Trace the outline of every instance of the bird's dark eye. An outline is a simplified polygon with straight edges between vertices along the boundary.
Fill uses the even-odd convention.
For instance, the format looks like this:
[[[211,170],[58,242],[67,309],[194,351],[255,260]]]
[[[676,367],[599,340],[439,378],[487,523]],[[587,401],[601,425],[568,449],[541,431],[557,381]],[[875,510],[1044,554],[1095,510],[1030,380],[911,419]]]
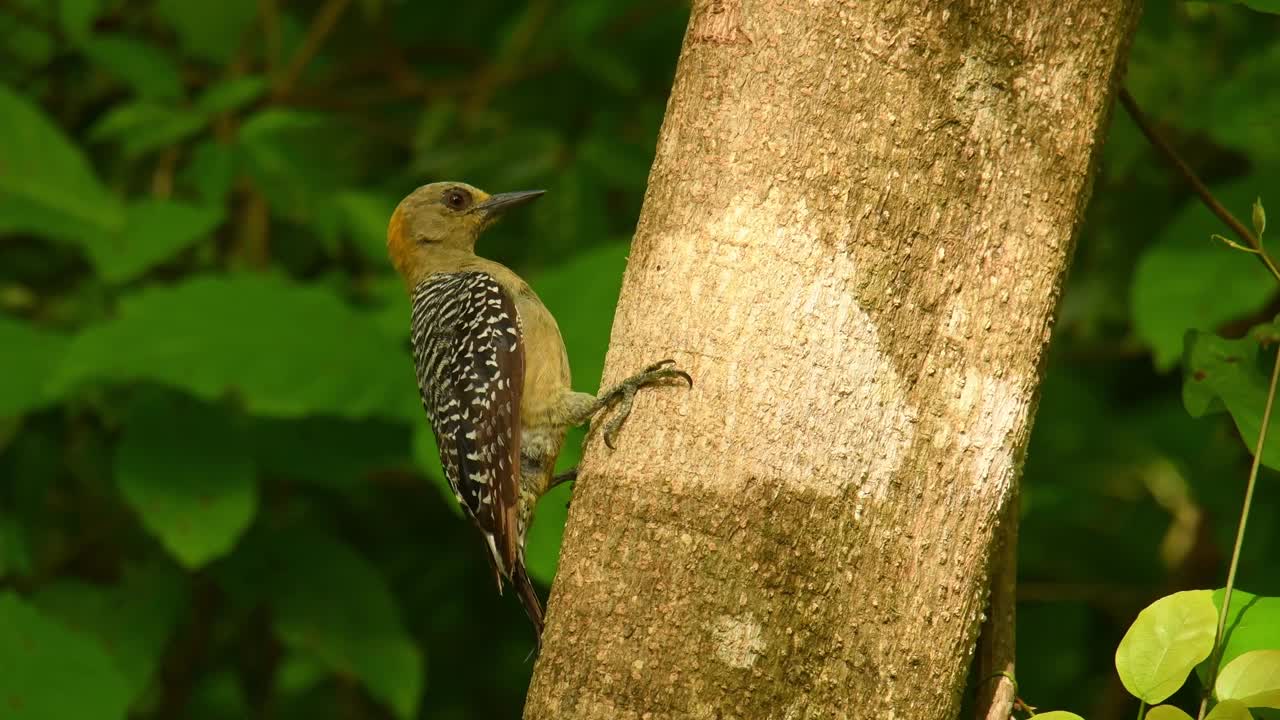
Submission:
[[[446,190],[443,196],[443,201],[446,206],[454,210],[460,211],[468,208],[472,203],[472,197],[470,193],[460,188],[451,188]]]

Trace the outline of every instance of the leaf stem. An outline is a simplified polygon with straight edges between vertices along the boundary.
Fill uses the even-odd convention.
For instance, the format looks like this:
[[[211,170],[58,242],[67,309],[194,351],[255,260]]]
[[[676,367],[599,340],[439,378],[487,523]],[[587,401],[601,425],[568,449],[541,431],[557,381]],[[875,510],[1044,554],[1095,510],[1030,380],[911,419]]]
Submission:
[[[1137,718],[1137,720],[1143,720],[1145,713],[1146,707],[1145,700],[1140,699],[1140,703]]]
[[[1280,348],[1278,348],[1276,360],[1273,367],[1262,419],[1247,486],[1219,616],[1207,687],[1199,709],[1198,720],[1203,720],[1207,709],[1208,700],[1216,681],[1221,659],[1225,627],[1241,551],[1264,446],[1277,388],[1277,383],[1280,378]]]

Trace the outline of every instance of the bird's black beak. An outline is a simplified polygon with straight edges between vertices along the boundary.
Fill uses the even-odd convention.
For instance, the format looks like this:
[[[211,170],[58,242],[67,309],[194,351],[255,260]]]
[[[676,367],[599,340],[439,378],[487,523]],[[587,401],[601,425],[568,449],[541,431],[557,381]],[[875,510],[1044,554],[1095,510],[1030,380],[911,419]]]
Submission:
[[[496,194],[491,196],[486,200],[474,206],[473,211],[478,212],[488,218],[496,218],[512,208],[526,204],[542,196],[546,190],[529,190]]]

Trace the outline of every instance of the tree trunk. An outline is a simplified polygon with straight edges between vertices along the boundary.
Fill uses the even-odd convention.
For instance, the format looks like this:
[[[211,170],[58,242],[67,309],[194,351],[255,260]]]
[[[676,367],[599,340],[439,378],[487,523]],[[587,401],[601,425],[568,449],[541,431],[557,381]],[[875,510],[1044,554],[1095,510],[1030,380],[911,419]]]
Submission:
[[[696,0],[618,307],[605,384],[668,356],[693,373],[696,388],[643,390],[613,453],[593,436],[576,489],[541,654],[524,714],[530,720],[656,718],[895,718],[925,720],[954,717],[983,613],[996,522],[1011,496],[1027,440],[1052,316],[1086,200],[1121,62],[1138,13],[1138,0],[865,0]]]

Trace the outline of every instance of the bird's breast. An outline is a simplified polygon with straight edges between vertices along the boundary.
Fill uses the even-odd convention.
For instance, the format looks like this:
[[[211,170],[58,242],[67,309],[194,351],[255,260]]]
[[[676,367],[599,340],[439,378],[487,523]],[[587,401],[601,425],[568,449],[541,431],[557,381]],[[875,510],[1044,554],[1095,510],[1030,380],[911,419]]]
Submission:
[[[571,386],[571,375],[565,347],[556,321],[533,293],[526,287],[527,294],[517,293],[516,306],[520,317],[525,369],[521,408],[522,424],[526,426],[544,425],[544,419]]]

